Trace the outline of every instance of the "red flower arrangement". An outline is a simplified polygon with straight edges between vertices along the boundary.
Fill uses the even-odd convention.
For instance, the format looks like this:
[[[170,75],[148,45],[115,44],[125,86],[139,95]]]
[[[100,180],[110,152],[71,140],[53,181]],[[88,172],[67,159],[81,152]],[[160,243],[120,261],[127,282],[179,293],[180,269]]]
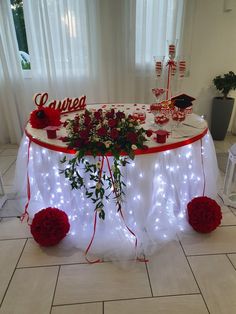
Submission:
[[[42,129],[48,126],[60,126],[61,123],[60,118],[60,111],[57,109],[46,107],[40,107],[40,108],[33,111],[30,115],[30,123],[32,127],[38,129]]]
[[[56,208],[49,207],[42,210],[35,214],[31,226],[31,232],[33,236],[34,240],[42,246],[52,246],[57,244],[65,237],[68,232],[70,228],[70,224],[69,223],[67,214],[63,211]]]
[[[216,201],[210,198],[204,196],[202,197],[197,197],[190,201],[187,206],[188,212],[188,219],[190,224],[193,228],[195,231],[203,233],[208,233],[214,230],[220,225],[222,217],[221,208],[217,203]]]
[[[139,122],[130,115],[126,116],[124,112],[114,110],[104,111],[100,109],[96,111],[85,110],[84,114],[79,114],[72,120],[69,119],[65,121],[64,126],[67,130],[67,136],[61,140],[69,143],[68,147],[77,150],[75,157],[69,160],[64,170],[61,170],[60,173],[64,173],[65,177],[69,179],[72,189],[84,189],[86,197],[91,199],[94,204],[95,210],[99,211],[99,217],[105,219],[104,204],[104,200],[109,198],[111,194],[115,191],[114,199],[115,199],[119,210],[121,207],[122,197],[124,194],[123,188],[125,184],[122,180],[121,168],[129,162],[128,157],[134,160],[135,154],[135,150],[140,149],[145,149],[148,147],[143,143],[147,140],[146,136],[150,137],[152,134],[152,130],[146,130],[141,127]],[[108,153],[112,153],[113,159],[113,165],[109,166],[110,176],[103,172],[103,162],[101,162]],[[93,183],[90,188],[85,184],[84,179],[77,170],[78,164],[83,164],[85,172],[89,174]],[[92,163],[88,162],[84,157],[89,153],[95,158],[99,158]],[[66,163],[66,155],[60,162]],[[124,156],[120,155],[124,152]]]

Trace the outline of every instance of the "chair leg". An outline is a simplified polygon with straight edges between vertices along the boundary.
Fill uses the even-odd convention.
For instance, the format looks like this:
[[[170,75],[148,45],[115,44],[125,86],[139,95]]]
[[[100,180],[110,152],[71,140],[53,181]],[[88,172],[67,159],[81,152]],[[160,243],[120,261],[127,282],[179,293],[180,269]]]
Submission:
[[[0,209],[2,208],[4,204],[7,200],[7,195],[5,193],[4,189],[3,180],[1,174],[0,175]]]

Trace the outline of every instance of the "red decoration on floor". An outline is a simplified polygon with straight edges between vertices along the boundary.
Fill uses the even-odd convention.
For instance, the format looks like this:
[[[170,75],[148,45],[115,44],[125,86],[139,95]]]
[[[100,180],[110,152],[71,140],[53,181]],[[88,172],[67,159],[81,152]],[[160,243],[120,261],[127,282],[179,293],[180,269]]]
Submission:
[[[208,233],[214,230],[220,225],[222,217],[221,208],[217,203],[216,201],[208,197],[202,196],[204,197],[197,197],[193,199],[189,202],[187,206],[188,212],[188,219],[189,223],[193,228],[195,231],[203,233]]]
[[[60,126],[61,123],[60,118],[60,112],[59,110],[47,107],[42,107],[39,109],[35,110],[31,112],[30,117],[30,123],[32,127],[38,129],[42,129],[48,126]]]
[[[49,207],[42,210],[35,214],[31,226],[31,232],[35,240],[39,245],[44,246],[52,246],[57,244],[65,237],[69,230],[70,226],[67,214],[63,211],[56,208]]]

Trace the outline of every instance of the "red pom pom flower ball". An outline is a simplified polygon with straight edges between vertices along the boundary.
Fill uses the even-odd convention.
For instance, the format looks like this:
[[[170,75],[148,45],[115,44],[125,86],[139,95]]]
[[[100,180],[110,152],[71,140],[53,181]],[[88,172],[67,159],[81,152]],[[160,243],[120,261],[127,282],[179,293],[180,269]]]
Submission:
[[[189,202],[187,206],[188,212],[188,219],[190,224],[193,228],[195,231],[203,233],[208,233],[214,230],[220,225],[222,217],[221,208],[217,203],[216,201],[208,197],[202,196],[204,197],[197,197],[193,199]]]
[[[61,123],[60,118],[60,111],[57,109],[52,108],[48,107],[42,107],[42,106],[37,109],[31,112],[30,117],[30,123],[32,127],[38,129],[42,129],[48,126],[60,126]]]
[[[49,207],[42,210],[35,214],[31,226],[31,232],[35,241],[42,246],[52,246],[57,244],[65,237],[69,230],[70,226],[67,214],[63,211],[57,208],[53,208]]]

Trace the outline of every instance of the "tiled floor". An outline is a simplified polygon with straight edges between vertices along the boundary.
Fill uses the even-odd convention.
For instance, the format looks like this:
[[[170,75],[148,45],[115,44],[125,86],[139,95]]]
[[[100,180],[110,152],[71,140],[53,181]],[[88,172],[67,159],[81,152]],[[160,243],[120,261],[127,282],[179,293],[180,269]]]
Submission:
[[[0,314],[127,314],[155,313],[174,314],[208,314],[232,314],[236,313],[236,210],[223,206],[223,218],[221,227],[211,234],[205,235],[190,232],[169,243],[163,247],[146,263],[139,263],[128,269],[122,269],[109,262],[91,265],[86,264],[82,253],[75,249],[65,250],[59,247],[41,249],[33,240],[26,224],[21,225],[14,200],[8,200],[0,211]],[[4,186],[7,193],[12,191],[17,146],[0,146],[0,170],[3,176]],[[236,142],[236,137],[228,135],[225,141],[215,143],[217,153],[225,153],[231,145]]]

